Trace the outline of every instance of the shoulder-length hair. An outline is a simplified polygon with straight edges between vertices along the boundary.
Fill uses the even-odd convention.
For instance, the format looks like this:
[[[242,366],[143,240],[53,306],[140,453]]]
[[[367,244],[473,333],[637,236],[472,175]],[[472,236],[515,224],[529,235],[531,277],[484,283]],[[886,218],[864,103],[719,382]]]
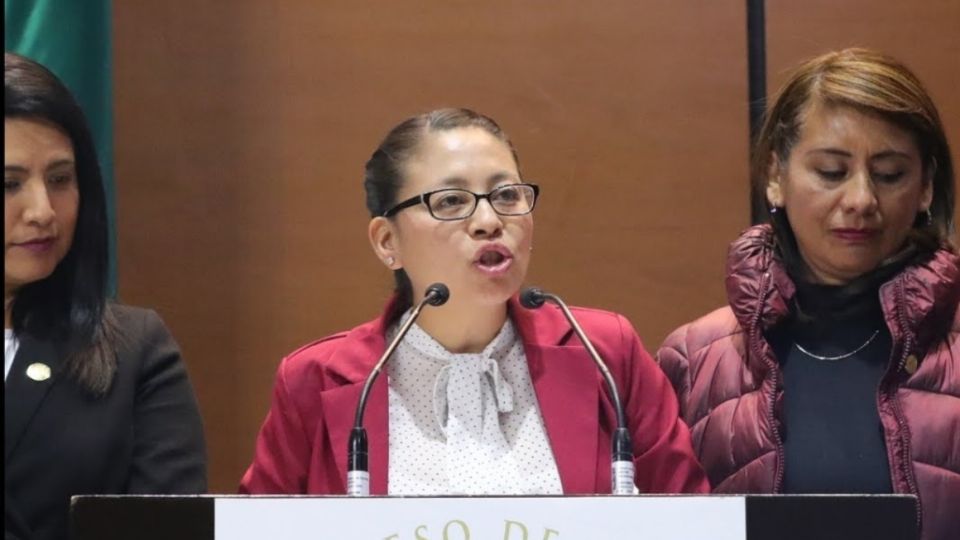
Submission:
[[[101,395],[109,391],[116,369],[114,349],[115,329],[107,308],[108,230],[105,192],[92,136],[83,112],[65,85],[45,67],[23,56],[6,52],[4,86],[5,118],[39,119],[54,124],[68,134],[73,146],[79,195],[79,205],[76,227],[70,248],[51,275],[44,279],[26,285],[17,291],[12,305],[12,326],[16,334],[28,334],[38,339],[51,340],[64,345],[65,371],[83,387],[95,395]]]
[[[803,267],[793,234],[783,212],[778,212],[771,216],[766,194],[772,160],[786,163],[799,136],[804,113],[813,105],[845,106],[876,115],[912,134],[918,146],[923,167],[924,178],[931,178],[934,192],[929,217],[924,214],[918,215],[908,239],[923,251],[951,245],[955,197],[954,168],[944,128],[932,99],[917,77],[902,62],[881,53],[863,48],[851,48],[821,55],[802,64],[792,73],[769,108],[756,142],[751,167],[751,179],[753,207],[767,210],[759,217],[762,222],[771,222],[776,232],[778,247],[787,265],[795,269]]]

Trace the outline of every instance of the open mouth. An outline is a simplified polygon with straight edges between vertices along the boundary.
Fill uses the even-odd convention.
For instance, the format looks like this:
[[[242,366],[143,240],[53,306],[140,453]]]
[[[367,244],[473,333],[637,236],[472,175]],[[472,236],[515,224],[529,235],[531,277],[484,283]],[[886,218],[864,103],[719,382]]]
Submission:
[[[506,259],[505,255],[497,251],[487,251],[482,254],[477,262],[482,266],[493,267],[503,263]]]
[[[497,245],[483,248],[474,259],[474,265],[483,272],[488,274],[495,275],[504,273],[511,266],[513,257],[510,251],[506,248],[502,246]]]

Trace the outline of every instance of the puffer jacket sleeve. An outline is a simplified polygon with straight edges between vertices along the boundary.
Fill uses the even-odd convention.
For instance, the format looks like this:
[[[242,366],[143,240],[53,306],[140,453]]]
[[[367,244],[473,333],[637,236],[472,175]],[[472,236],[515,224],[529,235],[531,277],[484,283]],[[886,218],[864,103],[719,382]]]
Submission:
[[[655,360],[669,380],[677,396],[679,403],[679,413],[681,418],[688,422],[688,408],[691,386],[690,361],[687,346],[687,340],[690,324],[686,324],[673,332],[668,336],[656,354]]]

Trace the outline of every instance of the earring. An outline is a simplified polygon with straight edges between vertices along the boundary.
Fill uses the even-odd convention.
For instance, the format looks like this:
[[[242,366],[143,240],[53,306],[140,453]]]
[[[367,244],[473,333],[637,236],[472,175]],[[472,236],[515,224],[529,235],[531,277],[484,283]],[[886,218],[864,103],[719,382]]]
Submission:
[[[388,256],[385,261],[388,267],[392,267],[395,263],[395,258],[392,256]]]
[[[926,224],[928,227],[933,225],[933,218],[932,213],[930,208],[928,207],[925,212],[926,216]]]
[[[778,211],[778,207],[776,206],[772,206],[769,211],[769,212],[771,215],[775,215]]]

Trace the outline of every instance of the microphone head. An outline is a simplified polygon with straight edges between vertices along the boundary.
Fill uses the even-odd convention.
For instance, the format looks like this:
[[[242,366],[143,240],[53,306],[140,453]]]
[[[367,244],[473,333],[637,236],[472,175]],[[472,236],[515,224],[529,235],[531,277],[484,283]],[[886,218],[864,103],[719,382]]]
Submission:
[[[521,305],[528,309],[536,309],[542,307],[546,300],[544,293],[539,288],[533,287],[528,287],[523,289],[519,297]]]
[[[450,294],[448,287],[442,283],[434,283],[427,287],[425,296],[427,299],[427,303],[433,306],[438,306],[442,305],[448,301]]]

